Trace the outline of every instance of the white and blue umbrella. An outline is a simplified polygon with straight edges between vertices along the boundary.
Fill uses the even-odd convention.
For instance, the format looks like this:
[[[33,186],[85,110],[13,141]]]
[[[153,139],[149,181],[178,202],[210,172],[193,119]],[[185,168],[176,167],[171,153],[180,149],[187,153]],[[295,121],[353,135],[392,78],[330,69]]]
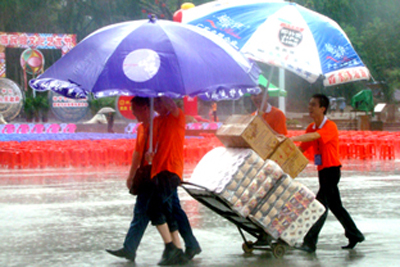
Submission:
[[[329,18],[292,2],[275,0],[248,0],[244,1],[226,0],[221,0],[208,3],[183,11],[182,23],[192,24],[211,32],[223,38],[250,58],[274,66],[281,67],[294,73],[312,83],[323,77],[324,86],[330,86],[360,80],[368,80],[370,76],[369,72],[354,49],[349,39],[337,23]]]
[[[36,79],[29,82],[30,86],[36,90],[52,90],[69,98],[84,98],[91,94],[96,98],[119,95],[133,95],[145,97],[153,97],[166,96],[174,98],[199,95],[214,92],[212,100],[219,100],[219,95],[224,98],[228,95],[236,96],[246,93],[259,93],[257,81],[260,71],[256,63],[247,58],[220,38],[197,27],[169,21],[152,19],[125,22],[104,27],[89,35]]]

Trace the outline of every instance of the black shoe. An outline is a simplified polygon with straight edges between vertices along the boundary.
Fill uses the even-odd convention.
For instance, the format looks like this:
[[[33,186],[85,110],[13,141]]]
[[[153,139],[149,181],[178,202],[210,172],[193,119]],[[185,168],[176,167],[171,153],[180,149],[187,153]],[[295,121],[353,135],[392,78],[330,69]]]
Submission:
[[[295,248],[299,250],[306,251],[304,252],[312,253],[316,251],[316,248],[303,243],[302,245],[297,245],[293,248]]]
[[[131,253],[127,251],[123,248],[122,248],[118,250],[110,250],[106,249],[107,252],[114,256],[127,259],[131,261],[135,261],[135,254]]]
[[[183,251],[182,249],[178,249],[176,246],[171,243],[169,244],[167,244],[163,252],[161,260],[158,263],[158,265],[163,265],[161,266],[170,265],[179,264],[181,260],[183,261],[184,256]]]
[[[175,264],[177,264],[181,265],[186,264],[189,260],[185,254],[182,249],[178,249],[180,250],[179,255],[177,258],[177,261],[176,259]]]
[[[188,260],[190,260],[196,255],[200,254],[202,250],[201,249],[200,247],[194,247],[196,248],[188,247],[187,247],[185,251],[185,255]]]
[[[349,240],[349,244],[346,246],[342,246],[342,249],[352,249],[358,244],[356,243],[360,243],[364,241],[366,239],[363,237],[357,240]]]

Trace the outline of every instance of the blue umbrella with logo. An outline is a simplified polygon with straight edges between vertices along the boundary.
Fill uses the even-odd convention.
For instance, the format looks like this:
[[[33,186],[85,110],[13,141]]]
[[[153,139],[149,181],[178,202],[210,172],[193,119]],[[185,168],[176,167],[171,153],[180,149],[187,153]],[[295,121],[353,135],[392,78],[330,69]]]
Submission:
[[[257,81],[261,71],[255,63],[220,38],[197,27],[164,20],[158,20],[152,15],[150,20],[130,21],[111,25],[100,29],[89,35],[36,79],[30,81],[29,85],[35,90],[39,91],[50,90],[70,98],[85,98],[91,94],[96,98],[120,95],[148,97],[154,97],[167,96],[173,98],[179,98],[186,95],[190,96],[203,95],[214,91],[208,97],[215,100],[225,99],[227,95],[241,95],[245,93],[260,93]],[[153,112],[153,101],[151,101],[151,112]],[[150,138],[150,149],[152,142]]]
[[[312,83],[322,78],[324,86],[330,86],[360,80],[368,80],[371,75],[354,49],[348,37],[336,22],[325,16],[292,2],[279,0],[249,0],[245,1],[221,0],[211,2],[183,11],[182,22],[194,25],[207,30],[221,37],[250,58],[277,67],[281,67],[294,73]]]
[[[230,94],[232,90],[239,91],[245,93],[257,91],[257,81],[260,71],[256,63],[251,61],[231,46],[216,36],[194,26],[163,20],[158,20],[153,17],[149,20],[142,20],[125,22],[104,27],[91,34],[83,40],[67,54],[55,63],[36,79],[30,81],[30,86],[36,90],[52,90],[69,98],[84,98],[91,94],[96,98],[119,95],[133,95],[145,97],[167,96],[174,98],[199,95],[209,92],[220,92],[213,95],[214,100],[218,100],[218,96]]]

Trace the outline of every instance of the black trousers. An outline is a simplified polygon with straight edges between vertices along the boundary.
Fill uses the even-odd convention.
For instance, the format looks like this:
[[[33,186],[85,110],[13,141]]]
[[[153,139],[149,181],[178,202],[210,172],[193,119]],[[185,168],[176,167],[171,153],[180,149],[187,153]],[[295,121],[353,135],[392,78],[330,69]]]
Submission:
[[[173,232],[179,229],[178,224],[173,213],[174,209],[173,203],[174,197],[173,195],[181,181],[178,175],[167,171],[162,171],[152,178],[151,189],[151,195],[149,199],[148,209],[147,213],[151,221],[153,226],[161,225],[167,222],[170,232]]]
[[[340,167],[329,167],[331,168],[326,168],[318,172],[320,188],[317,194],[316,199],[324,205],[326,209],[325,213],[320,218],[312,227],[304,238],[304,244],[306,244],[312,248],[315,248],[318,241],[318,236],[326,220],[329,208],[341,224],[345,230],[345,236],[350,240],[359,240],[363,238],[363,234],[359,231],[347,210],[343,207],[338,186],[341,175]]]

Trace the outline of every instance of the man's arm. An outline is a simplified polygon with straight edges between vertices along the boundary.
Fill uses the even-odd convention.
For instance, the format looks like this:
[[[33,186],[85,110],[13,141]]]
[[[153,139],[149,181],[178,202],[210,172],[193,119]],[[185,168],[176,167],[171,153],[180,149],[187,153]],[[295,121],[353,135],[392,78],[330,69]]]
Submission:
[[[176,104],[171,98],[163,96],[162,98],[161,96],[161,100],[166,108],[174,117],[178,117],[179,115],[179,109]]]
[[[317,132],[313,132],[311,133],[307,133],[302,135],[290,137],[290,139],[294,142],[308,142],[313,141],[321,137],[321,135]]]
[[[126,184],[129,190],[131,188],[133,183],[133,179],[139,166],[141,159],[139,152],[135,151],[134,152],[132,158],[132,162],[130,168],[130,170],[128,175]]]

